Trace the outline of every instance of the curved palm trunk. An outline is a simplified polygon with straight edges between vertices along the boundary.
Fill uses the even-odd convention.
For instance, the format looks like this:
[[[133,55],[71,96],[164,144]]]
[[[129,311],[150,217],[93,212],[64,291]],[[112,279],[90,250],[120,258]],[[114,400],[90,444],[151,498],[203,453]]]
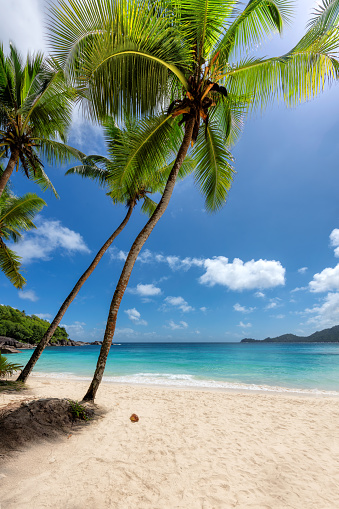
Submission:
[[[79,279],[69,295],[68,296],[63,303],[50,326],[36,347],[31,357],[26,365],[17,379],[17,381],[25,382],[44,349],[53,335],[61,320],[69,306],[76,296],[85,282],[93,272],[104,254],[111,245],[114,240],[124,228],[129,220],[135,204],[134,201],[129,207],[126,216],[122,222],[101,248],[88,268]]]
[[[111,302],[106,328],[95,372],[92,381],[83,401],[94,401],[95,396],[102,379],[109,351],[111,346],[116,324],[118,312],[122,298],[126,289],[134,264],[138,256],[140,251],[157,223],[162,216],[166,209],[170,200],[175,184],[178,173],[186,156],[191,141],[195,118],[188,120],[185,129],[185,134],[174,164],[169,176],[161,199],[155,211],[145,226],[136,238],[129,252]]]
[[[18,156],[18,152],[19,151],[15,150],[11,152],[11,155],[6,168],[2,174],[0,180],[0,196],[1,196],[13,171],[15,167]]]

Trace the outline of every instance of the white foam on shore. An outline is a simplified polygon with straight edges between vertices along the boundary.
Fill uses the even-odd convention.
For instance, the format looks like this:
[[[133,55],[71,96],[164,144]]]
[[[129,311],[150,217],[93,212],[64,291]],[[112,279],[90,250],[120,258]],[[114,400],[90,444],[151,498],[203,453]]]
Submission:
[[[258,391],[316,395],[339,396],[339,392],[316,389],[292,388],[276,386],[272,386],[261,384],[248,384],[237,382],[225,382],[210,380],[197,379],[193,375],[183,374],[155,373],[136,373],[138,374],[119,376],[103,376],[103,382],[124,384],[143,385],[151,385],[190,388],[227,389],[246,391]],[[77,376],[73,373],[67,372],[60,373],[54,372],[49,373],[43,372],[36,372],[31,375],[37,378],[45,378],[66,380],[91,381],[93,377],[81,376]]]

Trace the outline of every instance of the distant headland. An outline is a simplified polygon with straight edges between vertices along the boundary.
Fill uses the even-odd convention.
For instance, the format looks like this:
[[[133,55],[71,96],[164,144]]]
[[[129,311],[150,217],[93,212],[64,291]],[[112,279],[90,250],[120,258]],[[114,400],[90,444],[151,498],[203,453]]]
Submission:
[[[321,331],[318,331],[308,336],[299,336],[292,334],[285,334],[274,338],[268,337],[262,340],[258,340],[250,338],[245,338],[241,340],[241,343],[292,343],[325,342],[339,342],[339,324],[331,328],[325,329]]]

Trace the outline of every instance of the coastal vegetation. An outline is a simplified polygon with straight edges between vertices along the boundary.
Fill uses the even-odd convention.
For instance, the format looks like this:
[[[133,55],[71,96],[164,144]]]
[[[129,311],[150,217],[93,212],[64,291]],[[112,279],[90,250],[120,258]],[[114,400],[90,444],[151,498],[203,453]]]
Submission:
[[[44,335],[50,324],[47,320],[42,319],[35,315],[26,315],[25,311],[21,311],[13,308],[11,306],[1,305],[0,308],[0,336],[6,336],[16,340],[34,345],[40,342]],[[55,342],[64,341],[68,342],[70,338],[64,327],[57,327],[51,342]]]
[[[288,106],[294,106],[317,95],[324,87],[325,81],[335,81],[339,73],[339,64],[333,53],[338,44],[337,12],[324,3],[310,22],[306,34],[297,45],[284,55],[268,59],[257,58],[251,52],[266,37],[276,32],[281,33],[284,24],[289,21],[292,12],[290,1],[250,1],[243,9],[239,2],[187,0],[150,2],[146,0],[124,0],[115,3],[98,0],[85,5],[79,0],[74,0],[67,5],[63,2],[51,7],[49,30],[53,55],[75,85],[86,92],[86,101],[93,117],[100,119],[109,113],[119,118],[124,107],[137,116],[148,113],[157,115],[162,125],[175,121],[184,126],[182,141],[159,204],[148,222],[136,238],[130,250],[112,299],[102,346],[93,379],[84,399],[93,401],[102,378],[107,358],[114,334],[119,308],[135,262],[141,249],[168,206],[180,169],[190,149],[196,163],[194,176],[205,197],[207,211],[218,210],[225,202],[233,177],[232,156],[229,149],[241,130],[242,120],[247,112],[262,109],[274,99],[282,98]],[[164,148],[164,138],[157,137],[149,148],[158,155]],[[134,168],[128,168],[123,177],[128,182],[135,178]],[[159,114],[160,105],[166,105],[167,109]]]

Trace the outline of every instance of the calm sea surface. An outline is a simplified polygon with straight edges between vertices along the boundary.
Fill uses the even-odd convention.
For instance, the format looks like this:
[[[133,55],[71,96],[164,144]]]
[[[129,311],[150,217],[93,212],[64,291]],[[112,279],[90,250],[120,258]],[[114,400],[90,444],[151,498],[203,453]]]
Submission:
[[[253,390],[271,390],[305,392],[339,392],[339,344],[320,343],[316,344],[296,344],[190,343],[142,343],[136,344],[126,343],[111,347],[106,367],[104,380],[118,383],[149,384],[194,387],[227,388],[237,388]],[[100,346],[85,346],[83,347],[47,347],[34,369],[34,375],[61,378],[71,378],[90,379],[94,371]],[[28,350],[15,356],[15,361],[24,364],[31,354]],[[9,357],[14,360],[14,356]]]

